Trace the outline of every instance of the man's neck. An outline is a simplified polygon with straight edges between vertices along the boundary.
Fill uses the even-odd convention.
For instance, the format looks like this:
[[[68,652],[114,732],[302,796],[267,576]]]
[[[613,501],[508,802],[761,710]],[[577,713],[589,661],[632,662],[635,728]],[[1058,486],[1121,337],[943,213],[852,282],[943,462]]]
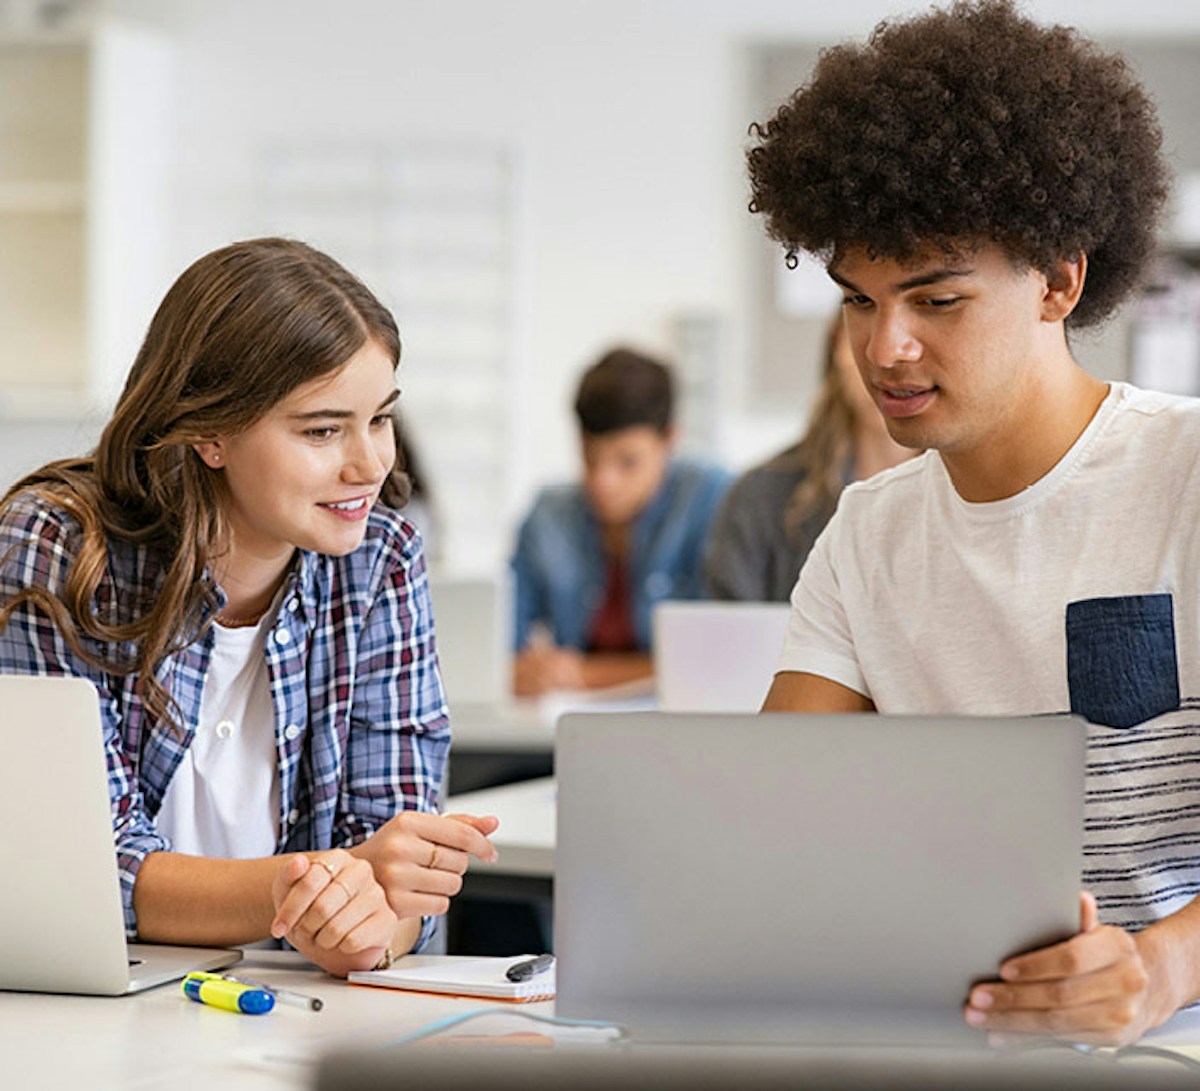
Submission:
[[[1034,484],[1054,468],[1084,432],[1107,395],[1109,386],[1089,374],[1072,361],[1069,367],[1053,370],[1008,418],[998,421],[996,430],[971,451],[941,451],[942,458],[957,492],[965,501],[983,503],[1012,497]]]

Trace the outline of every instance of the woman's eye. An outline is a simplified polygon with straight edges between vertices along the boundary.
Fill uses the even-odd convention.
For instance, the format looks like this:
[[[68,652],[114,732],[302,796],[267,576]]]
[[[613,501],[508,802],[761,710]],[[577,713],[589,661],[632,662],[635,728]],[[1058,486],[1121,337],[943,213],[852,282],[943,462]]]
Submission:
[[[305,435],[309,438],[317,440],[327,439],[335,433],[336,429],[329,427],[315,428],[305,430]]]
[[[372,418],[371,423],[371,427],[376,428],[386,426],[390,426],[391,418],[391,414],[381,414]]]

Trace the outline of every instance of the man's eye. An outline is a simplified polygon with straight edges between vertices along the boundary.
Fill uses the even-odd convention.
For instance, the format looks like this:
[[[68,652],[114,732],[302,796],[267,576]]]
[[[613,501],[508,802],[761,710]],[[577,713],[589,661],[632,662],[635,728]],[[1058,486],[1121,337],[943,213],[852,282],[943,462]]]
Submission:
[[[936,308],[945,308],[951,306],[960,301],[961,297],[939,297],[933,298],[926,301],[929,306]]]
[[[842,297],[842,305],[846,307],[863,307],[870,304],[870,299],[864,295],[851,295]]]

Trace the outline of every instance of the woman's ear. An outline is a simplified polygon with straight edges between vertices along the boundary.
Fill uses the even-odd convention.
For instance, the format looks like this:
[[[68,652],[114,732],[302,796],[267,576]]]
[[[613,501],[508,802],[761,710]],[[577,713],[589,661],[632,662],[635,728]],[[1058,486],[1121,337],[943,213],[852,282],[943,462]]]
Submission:
[[[1042,319],[1048,322],[1064,321],[1077,305],[1084,289],[1087,269],[1087,255],[1081,252],[1075,259],[1058,261],[1046,274],[1046,289],[1042,304]]]
[[[224,467],[224,452],[222,443],[218,440],[196,443],[191,446],[203,463],[210,468],[216,470]]]

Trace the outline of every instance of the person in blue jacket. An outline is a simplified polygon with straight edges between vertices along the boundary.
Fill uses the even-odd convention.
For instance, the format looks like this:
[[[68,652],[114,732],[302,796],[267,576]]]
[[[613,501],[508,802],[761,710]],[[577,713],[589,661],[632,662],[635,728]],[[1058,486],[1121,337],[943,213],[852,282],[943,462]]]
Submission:
[[[675,457],[674,390],[669,367],[626,347],[609,351],[582,375],[574,406],[581,431],[583,482],[544,489],[520,527],[511,566],[515,575],[514,692],[524,697],[553,690],[605,687],[651,675],[650,622],[653,606],[661,600],[702,598],[704,549],[713,517],[730,479],[723,469]]]

